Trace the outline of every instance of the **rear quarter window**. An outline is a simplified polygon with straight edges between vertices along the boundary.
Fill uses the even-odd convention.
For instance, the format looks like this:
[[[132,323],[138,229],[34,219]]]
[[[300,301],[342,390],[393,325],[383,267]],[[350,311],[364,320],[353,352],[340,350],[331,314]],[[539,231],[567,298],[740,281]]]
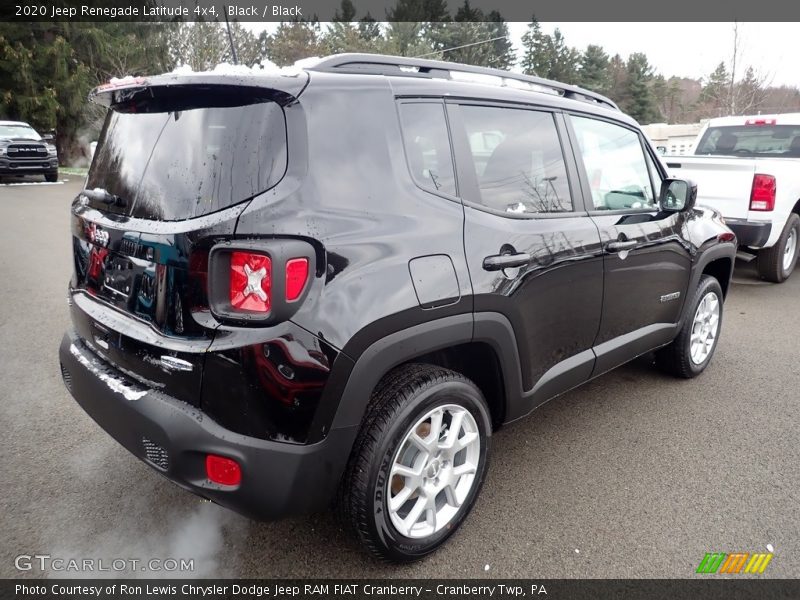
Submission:
[[[406,156],[412,177],[418,186],[429,191],[456,196],[456,188],[452,154],[445,116],[444,107],[441,103],[427,102],[406,102],[399,105],[399,110]]]

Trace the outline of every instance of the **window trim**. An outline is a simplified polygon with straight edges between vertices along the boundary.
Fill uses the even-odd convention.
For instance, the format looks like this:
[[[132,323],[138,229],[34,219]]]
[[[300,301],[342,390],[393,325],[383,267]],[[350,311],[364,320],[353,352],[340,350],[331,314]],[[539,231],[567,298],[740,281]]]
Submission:
[[[458,163],[455,152],[452,133],[445,104],[442,97],[404,97],[395,97],[395,109],[401,138],[403,155],[408,176],[413,185],[418,189],[429,194],[460,204],[462,203],[458,173]],[[442,107],[443,114],[450,150],[454,179],[455,195],[424,187],[418,182],[412,171],[407,148],[406,133],[401,114],[401,106],[407,104],[436,104]]]
[[[629,208],[610,210],[598,210],[594,206],[591,188],[583,157],[580,153],[580,147],[578,143],[577,134],[571,117],[576,117],[592,119],[621,127],[635,133],[644,154],[650,154],[652,159],[652,154],[647,147],[641,131],[637,126],[600,115],[570,110],[564,112],[566,125],[577,164],[586,207],[589,216],[640,214],[646,214],[657,215],[660,211],[658,204],[658,197],[660,190],[654,191],[656,204],[655,208]],[[668,177],[660,161],[652,160],[664,179]],[[650,170],[644,162],[648,173],[648,178],[653,186]]]
[[[451,132],[451,137],[457,169],[456,173],[461,193],[461,200],[465,206],[506,219],[527,220],[586,217],[587,213],[581,188],[579,184],[579,175],[570,150],[571,145],[561,115],[562,111],[549,106],[517,103],[509,103],[471,98],[447,97],[444,101]],[[498,108],[512,110],[524,110],[551,114],[561,149],[573,210],[564,212],[520,213],[510,213],[491,208],[478,201],[481,196],[467,134],[460,107],[465,105]]]

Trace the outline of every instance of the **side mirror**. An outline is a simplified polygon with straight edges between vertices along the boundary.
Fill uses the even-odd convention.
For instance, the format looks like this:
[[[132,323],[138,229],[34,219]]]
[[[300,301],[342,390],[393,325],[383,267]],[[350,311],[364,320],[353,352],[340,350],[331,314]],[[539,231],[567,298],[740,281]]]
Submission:
[[[693,182],[689,180],[671,179],[665,179],[662,184],[659,199],[659,206],[661,210],[671,212],[678,212],[691,210],[695,205],[697,194],[697,185]]]
[[[43,135],[42,138],[44,141],[51,142],[55,140],[55,136],[52,132],[48,132]]]

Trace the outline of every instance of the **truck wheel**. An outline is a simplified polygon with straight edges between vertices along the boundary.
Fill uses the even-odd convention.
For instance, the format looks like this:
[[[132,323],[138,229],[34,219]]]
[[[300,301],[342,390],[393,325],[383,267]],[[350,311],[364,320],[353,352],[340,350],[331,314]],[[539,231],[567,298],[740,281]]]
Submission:
[[[798,249],[800,245],[800,217],[793,212],[787,221],[782,233],[775,245],[769,248],[761,249],[758,254],[758,272],[760,277],[765,280],[777,283],[783,282],[790,276],[796,265],[798,257]]]
[[[407,562],[419,559],[437,549],[454,533],[469,513],[481,489],[487,467],[491,435],[491,422],[488,408],[482,393],[469,379],[454,371],[425,364],[408,364],[391,371],[376,388],[356,442],[341,488],[340,509],[368,550],[383,561]]]
[[[45,178],[47,182],[57,182],[58,180],[58,171],[54,171],[56,172],[49,172],[45,174]]]
[[[669,345],[656,352],[657,365],[667,372],[681,378],[692,378],[700,374],[709,364],[716,348],[721,327],[723,311],[723,294],[719,283],[713,276],[703,275],[688,308],[684,322],[678,335]]]

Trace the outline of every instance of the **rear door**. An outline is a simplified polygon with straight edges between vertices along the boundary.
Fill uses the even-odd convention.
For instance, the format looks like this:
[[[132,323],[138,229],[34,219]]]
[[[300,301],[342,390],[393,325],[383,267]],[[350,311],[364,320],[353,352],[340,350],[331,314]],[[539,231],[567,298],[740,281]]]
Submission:
[[[594,344],[597,357],[595,375],[611,369],[673,338],[687,292],[691,268],[691,248],[681,233],[686,219],[692,216],[686,213],[661,212],[657,206],[663,173],[639,131],[631,126],[586,115],[569,115],[570,129],[586,198],[591,201],[590,214],[599,229],[603,251],[604,277],[601,324]]]
[[[475,313],[490,312],[505,314],[515,333],[521,364],[524,401],[512,409],[509,419],[524,415],[537,404],[588,379],[595,361],[591,348],[600,323],[603,275],[597,228],[584,210],[574,162],[561,145],[566,136],[562,114],[550,110],[474,102],[449,102],[448,109],[457,160],[461,196],[465,205],[465,248],[473,288]]]

